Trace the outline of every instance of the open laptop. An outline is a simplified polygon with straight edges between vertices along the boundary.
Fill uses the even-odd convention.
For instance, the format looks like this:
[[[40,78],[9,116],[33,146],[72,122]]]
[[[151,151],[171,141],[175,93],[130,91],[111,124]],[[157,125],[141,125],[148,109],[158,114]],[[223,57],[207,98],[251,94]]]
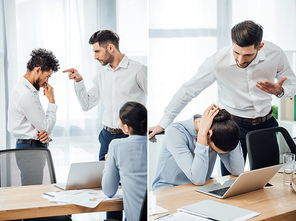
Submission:
[[[95,162],[90,162],[72,163],[69,171],[68,178],[66,183],[61,183],[53,184],[57,187],[66,190],[82,189],[93,188],[101,188],[102,173],[105,165],[105,161],[93,161]]]
[[[233,196],[252,191],[260,189],[264,187],[268,182],[278,171],[282,166],[281,164],[276,165],[249,171],[247,171],[239,175],[237,179],[230,180],[223,183],[218,183],[197,188],[195,190],[212,196],[224,199],[225,198]]]

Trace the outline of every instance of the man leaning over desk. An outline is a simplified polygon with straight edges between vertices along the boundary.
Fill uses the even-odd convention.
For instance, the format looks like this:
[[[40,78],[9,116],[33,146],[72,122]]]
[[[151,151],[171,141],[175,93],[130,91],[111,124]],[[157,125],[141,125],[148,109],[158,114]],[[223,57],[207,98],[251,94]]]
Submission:
[[[296,93],[296,78],[282,49],[270,42],[266,41],[262,41],[263,33],[263,28],[252,21],[244,21],[235,25],[231,30],[232,45],[220,50],[206,60],[199,68],[196,74],[178,90],[164,111],[164,115],[158,125],[149,129],[152,133],[148,136],[151,138],[156,134],[162,132],[175,118],[188,103],[210,85],[217,81],[218,91],[218,104],[221,108],[225,108],[240,127],[240,141],[243,149],[244,159],[246,159],[247,152],[246,143],[246,134],[250,131],[277,126],[279,125],[272,115],[271,103],[273,94],[278,98],[285,97],[293,97]],[[222,164],[222,175],[230,174]],[[279,82],[273,83],[276,78]]]

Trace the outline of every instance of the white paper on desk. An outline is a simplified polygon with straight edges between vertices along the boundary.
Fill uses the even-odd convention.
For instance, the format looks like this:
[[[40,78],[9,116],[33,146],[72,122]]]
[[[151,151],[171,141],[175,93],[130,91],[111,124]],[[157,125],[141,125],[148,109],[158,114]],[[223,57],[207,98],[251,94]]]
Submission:
[[[58,203],[60,205],[66,205],[70,203],[63,202],[53,201],[52,198],[53,200],[53,196],[44,195],[43,193],[42,197],[53,203]]]
[[[179,212],[181,211],[174,213],[162,216],[155,218],[155,220],[162,221],[178,221],[182,220],[191,221],[208,221],[209,219],[204,218],[190,214],[183,212]]]
[[[168,210],[165,209],[161,207],[156,204],[156,197],[153,192],[149,192],[149,206],[148,215],[150,216],[156,214],[167,212]]]
[[[148,211],[149,216],[161,213],[167,212],[169,211],[155,204],[151,206],[150,205],[149,203],[149,213]]]
[[[234,206],[210,200],[204,200],[181,208],[178,210],[185,212],[198,215],[205,217],[211,218],[216,220],[225,221],[242,221],[247,220],[260,214],[260,213],[255,212]]]
[[[50,192],[46,194],[54,196],[50,199],[50,201],[55,202],[61,202],[74,204],[82,206],[91,208],[95,208],[100,202],[106,198],[102,190],[96,190],[83,189],[79,190],[68,190],[64,191]]]

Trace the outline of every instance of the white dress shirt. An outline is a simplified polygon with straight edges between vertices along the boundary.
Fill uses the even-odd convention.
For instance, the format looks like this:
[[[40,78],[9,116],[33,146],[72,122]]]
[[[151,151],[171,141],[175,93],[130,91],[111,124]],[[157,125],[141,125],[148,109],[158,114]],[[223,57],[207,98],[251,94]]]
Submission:
[[[49,102],[46,114],[40,102],[39,97],[39,93],[36,89],[26,78],[22,77],[18,83],[14,88],[11,93],[9,101],[8,114],[8,131],[17,139],[33,139],[38,140],[37,135],[38,132],[45,131],[50,134],[55,126],[57,105],[50,103]]]
[[[233,55],[233,50],[232,46],[227,47],[217,52],[209,58],[202,64],[193,78],[184,84],[177,92],[166,108],[164,115],[159,124],[161,127],[166,128],[175,118],[181,111],[193,98],[198,96],[203,90],[216,81],[218,88],[218,104],[221,108],[225,108],[230,113],[237,116],[248,118],[264,117],[271,109],[272,95],[261,90],[255,86],[257,81],[267,81],[274,82],[275,78],[279,81],[284,77],[288,78],[283,85],[285,95],[282,97],[290,97],[296,95],[296,77],[292,70],[284,53],[279,47],[272,43],[265,41],[263,47],[258,53],[255,59],[245,68],[239,68],[237,65]]]
[[[135,101],[144,104],[145,106],[147,98],[147,67],[137,62],[130,59],[125,55],[117,67],[114,71],[109,64],[97,75],[93,81],[94,85],[87,93],[83,80],[74,84],[77,97],[83,110],[86,111],[94,107],[99,101],[101,99],[104,106],[104,110],[102,122],[105,125],[112,128],[119,128],[119,111],[123,104],[129,101]]]

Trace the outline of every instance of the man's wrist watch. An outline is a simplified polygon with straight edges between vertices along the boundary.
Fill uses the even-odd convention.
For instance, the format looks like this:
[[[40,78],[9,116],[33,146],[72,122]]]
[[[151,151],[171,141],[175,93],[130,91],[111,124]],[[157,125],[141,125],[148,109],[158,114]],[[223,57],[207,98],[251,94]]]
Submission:
[[[282,86],[281,88],[281,94],[280,92],[277,96],[276,94],[276,97],[281,98],[284,94],[284,90]]]

